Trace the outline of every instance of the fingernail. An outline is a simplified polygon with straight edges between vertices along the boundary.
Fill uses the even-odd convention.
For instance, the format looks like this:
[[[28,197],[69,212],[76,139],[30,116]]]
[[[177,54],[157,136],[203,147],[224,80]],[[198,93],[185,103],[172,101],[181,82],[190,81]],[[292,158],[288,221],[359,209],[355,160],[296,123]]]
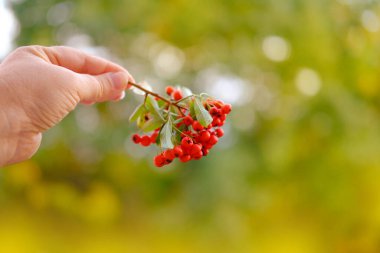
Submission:
[[[123,90],[127,83],[126,75],[122,72],[117,72],[115,73],[110,73],[110,77],[112,81],[113,87],[116,90]]]
[[[120,100],[124,99],[126,94],[125,91],[122,91],[122,93],[119,99]]]
[[[119,101],[123,99],[124,99],[125,95],[126,95],[125,92],[126,91],[122,91],[121,93],[113,97],[111,100],[115,101]]]

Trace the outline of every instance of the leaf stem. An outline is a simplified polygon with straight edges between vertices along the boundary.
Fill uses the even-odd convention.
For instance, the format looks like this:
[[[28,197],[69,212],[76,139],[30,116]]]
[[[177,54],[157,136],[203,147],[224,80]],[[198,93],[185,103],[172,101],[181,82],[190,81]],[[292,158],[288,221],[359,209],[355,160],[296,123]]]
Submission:
[[[195,139],[193,137],[183,132],[179,129],[173,124],[173,128],[180,133],[192,139]]]

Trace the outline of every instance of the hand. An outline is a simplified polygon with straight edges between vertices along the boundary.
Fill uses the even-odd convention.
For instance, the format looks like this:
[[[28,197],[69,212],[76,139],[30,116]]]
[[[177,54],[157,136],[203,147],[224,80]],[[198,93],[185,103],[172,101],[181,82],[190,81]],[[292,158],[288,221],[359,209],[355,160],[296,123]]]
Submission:
[[[43,132],[60,122],[80,102],[88,104],[110,100],[118,100],[123,98],[125,90],[128,86],[128,81],[135,82],[130,74],[122,67],[103,59],[88,55],[80,51],[71,48],[59,46],[55,47],[30,46],[19,48],[9,55],[0,65],[0,167],[28,159],[35,153],[40,145]]]

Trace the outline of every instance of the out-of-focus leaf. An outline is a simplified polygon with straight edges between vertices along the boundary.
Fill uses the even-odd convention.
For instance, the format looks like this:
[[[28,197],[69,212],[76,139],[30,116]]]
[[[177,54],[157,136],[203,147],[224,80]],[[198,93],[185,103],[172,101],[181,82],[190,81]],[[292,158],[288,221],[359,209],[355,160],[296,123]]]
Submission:
[[[184,98],[189,96],[193,95],[192,91],[190,89],[186,87],[179,87],[179,88],[182,92],[182,94]]]
[[[162,130],[160,134],[160,143],[162,148],[165,148],[170,149],[174,147],[172,140],[172,135],[173,129],[172,124],[170,120],[169,119],[162,129]]]
[[[152,87],[151,86],[148,82],[144,81],[138,84],[147,90],[152,91]],[[135,87],[132,87],[131,90],[136,94],[140,95],[144,95],[147,94],[143,91]]]
[[[196,116],[194,108],[194,100],[191,100],[189,104],[190,114],[191,117],[193,118],[197,117]]]
[[[152,115],[151,118],[146,121],[142,124],[140,128],[145,132],[150,132],[162,126],[163,122],[160,118],[157,117]]]
[[[131,115],[129,119],[130,122],[133,122],[137,120],[142,114],[146,113],[147,110],[146,109],[144,105],[142,104],[138,106]]]
[[[183,117],[181,117],[179,118],[172,123],[176,124],[180,123],[182,120],[183,122]]]
[[[202,102],[198,99],[200,98],[196,98],[195,100],[194,98],[194,111],[197,119],[202,126],[207,127],[213,120],[213,119],[209,112],[204,108]]]
[[[164,120],[164,118],[161,112],[157,102],[152,96],[148,95],[146,99],[146,103],[145,103],[147,110],[153,114],[157,115],[159,117],[163,120]]]

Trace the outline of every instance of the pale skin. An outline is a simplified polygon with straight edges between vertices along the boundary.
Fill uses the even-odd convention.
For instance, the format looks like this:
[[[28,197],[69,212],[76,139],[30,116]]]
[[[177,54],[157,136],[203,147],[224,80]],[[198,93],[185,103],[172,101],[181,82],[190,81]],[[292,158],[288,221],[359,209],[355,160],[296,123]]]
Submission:
[[[72,48],[60,46],[52,47],[29,46],[18,48],[1,62],[0,67],[0,167],[20,162],[31,158],[39,148],[43,132],[53,127],[72,111],[80,103],[89,104],[113,100],[118,101],[124,97],[124,90],[128,88],[128,82],[134,82],[133,77],[122,67],[104,59],[89,55]]]

